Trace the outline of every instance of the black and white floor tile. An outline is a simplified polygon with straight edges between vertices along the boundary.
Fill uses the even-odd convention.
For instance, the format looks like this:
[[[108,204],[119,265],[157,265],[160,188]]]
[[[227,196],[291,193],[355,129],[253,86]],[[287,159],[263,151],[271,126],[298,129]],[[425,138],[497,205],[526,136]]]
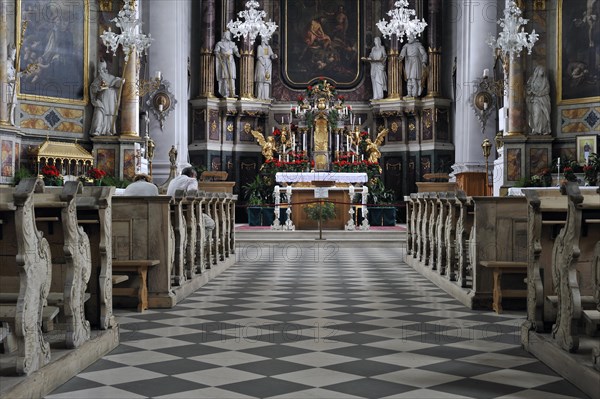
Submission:
[[[473,311],[466,308],[403,263],[403,248],[338,248],[334,245],[315,244],[302,246],[240,246],[237,251],[238,263],[173,309],[152,310],[141,313],[116,310],[121,329],[121,344],[113,351],[50,394],[46,399],[73,398],[426,398],[586,398],[583,393],[520,348],[519,333],[524,314],[520,312],[497,315],[489,311]]]

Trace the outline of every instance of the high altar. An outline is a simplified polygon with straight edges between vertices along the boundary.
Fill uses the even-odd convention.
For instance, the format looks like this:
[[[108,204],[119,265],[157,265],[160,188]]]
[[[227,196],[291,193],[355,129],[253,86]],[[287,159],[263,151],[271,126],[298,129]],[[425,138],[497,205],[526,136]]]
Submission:
[[[366,215],[367,211],[366,207],[368,188],[362,184],[366,183],[368,178],[366,173],[304,172],[281,172],[276,174],[276,182],[284,185],[275,187],[274,197],[276,198],[275,215],[279,215],[281,207],[286,209],[286,220],[282,225],[276,217],[272,229],[292,230],[296,229],[301,230],[318,229],[318,222],[307,217],[302,208],[307,204],[316,201],[329,201],[335,203],[335,218],[322,223],[322,229],[353,230],[359,228],[366,231],[369,227]],[[360,206],[364,219],[358,227],[355,220],[356,211]],[[356,194],[361,194],[360,204],[354,204],[354,198]],[[284,194],[285,201],[282,206],[280,202],[281,194]]]

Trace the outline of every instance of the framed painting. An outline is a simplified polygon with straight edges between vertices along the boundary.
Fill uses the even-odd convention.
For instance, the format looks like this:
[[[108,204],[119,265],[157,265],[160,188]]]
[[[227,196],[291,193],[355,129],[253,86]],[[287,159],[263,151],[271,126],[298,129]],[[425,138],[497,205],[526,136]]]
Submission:
[[[361,78],[361,64],[360,57],[363,52],[363,28],[361,22],[363,0],[284,0],[282,10],[282,74],[284,82],[293,88],[303,88],[316,79],[325,78],[341,89],[354,87]]]
[[[577,162],[582,165],[587,164],[589,156],[593,153],[597,153],[597,135],[591,135],[589,136],[577,136]]]
[[[26,99],[62,103],[86,104],[88,100],[88,67],[89,0],[17,0],[17,41],[16,68],[22,72],[19,87],[19,98]]]
[[[567,0],[558,0],[557,22],[558,26],[558,74],[557,89],[559,102],[565,104],[575,103],[596,102],[600,101],[599,90],[600,63],[596,60],[600,59],[600,23],[595,16],[600,15],[600,0]]]

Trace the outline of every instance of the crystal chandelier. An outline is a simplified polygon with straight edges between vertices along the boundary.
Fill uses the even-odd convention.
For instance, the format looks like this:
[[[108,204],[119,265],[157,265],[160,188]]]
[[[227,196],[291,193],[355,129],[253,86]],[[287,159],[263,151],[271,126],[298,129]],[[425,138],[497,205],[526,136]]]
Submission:
[[[528,54],[530,54],[534,45],[537,41],[539,36],[533,29],[530,35],[524,31],[524,26],[529,21],[521,16],[522,12],[514,0],[509,0],[504,11],[504,17],[497,22],[502,28],[497,39],[491,34],[487,42],[492,48],[499,51],[505,60],[510,56],[511,61],[515,56],[519,57],[522,50],[526,47],[528,50]]]
[[[259,2],[254,0],[246,1],[246,10],[238,12],[238,16],[244,19],[243,23],[240,19],[228,21],[227,27],[232,34],[237,38],[243,37],[246,38],[249,36],[251,45],[253,45],[256,37],[260,35],[262,39],[269,39],[278,27],[275,23],[270,20],[266,22],[262,19],[266,17],[266,12],[263,10],[258,10]]]
[[[110,27],[108,31],[104,31],[100,37],[107,48],[107,54],[111,50],[115,56],[119,46],[122,46],[125,57],[125,62],[129,61],[129,57],[134,50],[139,56],[142,52],[146,52],[152,41],[151,35],[147,36],[140,31],[141,22],[136,17],[134,7],[130,4],[132,0],[124,0],[123,8],[119,12],[117,17],[111,20],[117,27],[121,29],[121,34],[113,33]]]
[[[424,19],[420,20],[415,17],[416,13],[414,9],[405,8],[409,6],[408,0],[399,0],[394,3],[396,8],[389,11],[386,14],[393,18],[388,22],[382,19],[376,25],[385,38],[388,38],[395,34],[398,38],[400,42],[403,42],[403,38],[406,34],[407,41],[410,37],[416,38],[422,33],[427,25]]]

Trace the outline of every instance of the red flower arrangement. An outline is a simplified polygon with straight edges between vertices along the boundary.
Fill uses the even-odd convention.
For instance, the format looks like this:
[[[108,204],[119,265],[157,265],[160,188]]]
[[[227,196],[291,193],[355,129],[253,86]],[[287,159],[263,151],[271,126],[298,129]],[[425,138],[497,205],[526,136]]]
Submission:
[[[281,131],[277,128],[275,128],[272,134],[274,137],[278,137],[281,136]]]
[[[59,170],[53,165],[45,165],[42,169],[41,171],[42,175],[46,178],[56,178],[60,176],[61,175]]]
[[[100,180],[104,177],[106,176],[106,172],[97,168],[92,168],[87,171],[87,176],[95,180]]]

